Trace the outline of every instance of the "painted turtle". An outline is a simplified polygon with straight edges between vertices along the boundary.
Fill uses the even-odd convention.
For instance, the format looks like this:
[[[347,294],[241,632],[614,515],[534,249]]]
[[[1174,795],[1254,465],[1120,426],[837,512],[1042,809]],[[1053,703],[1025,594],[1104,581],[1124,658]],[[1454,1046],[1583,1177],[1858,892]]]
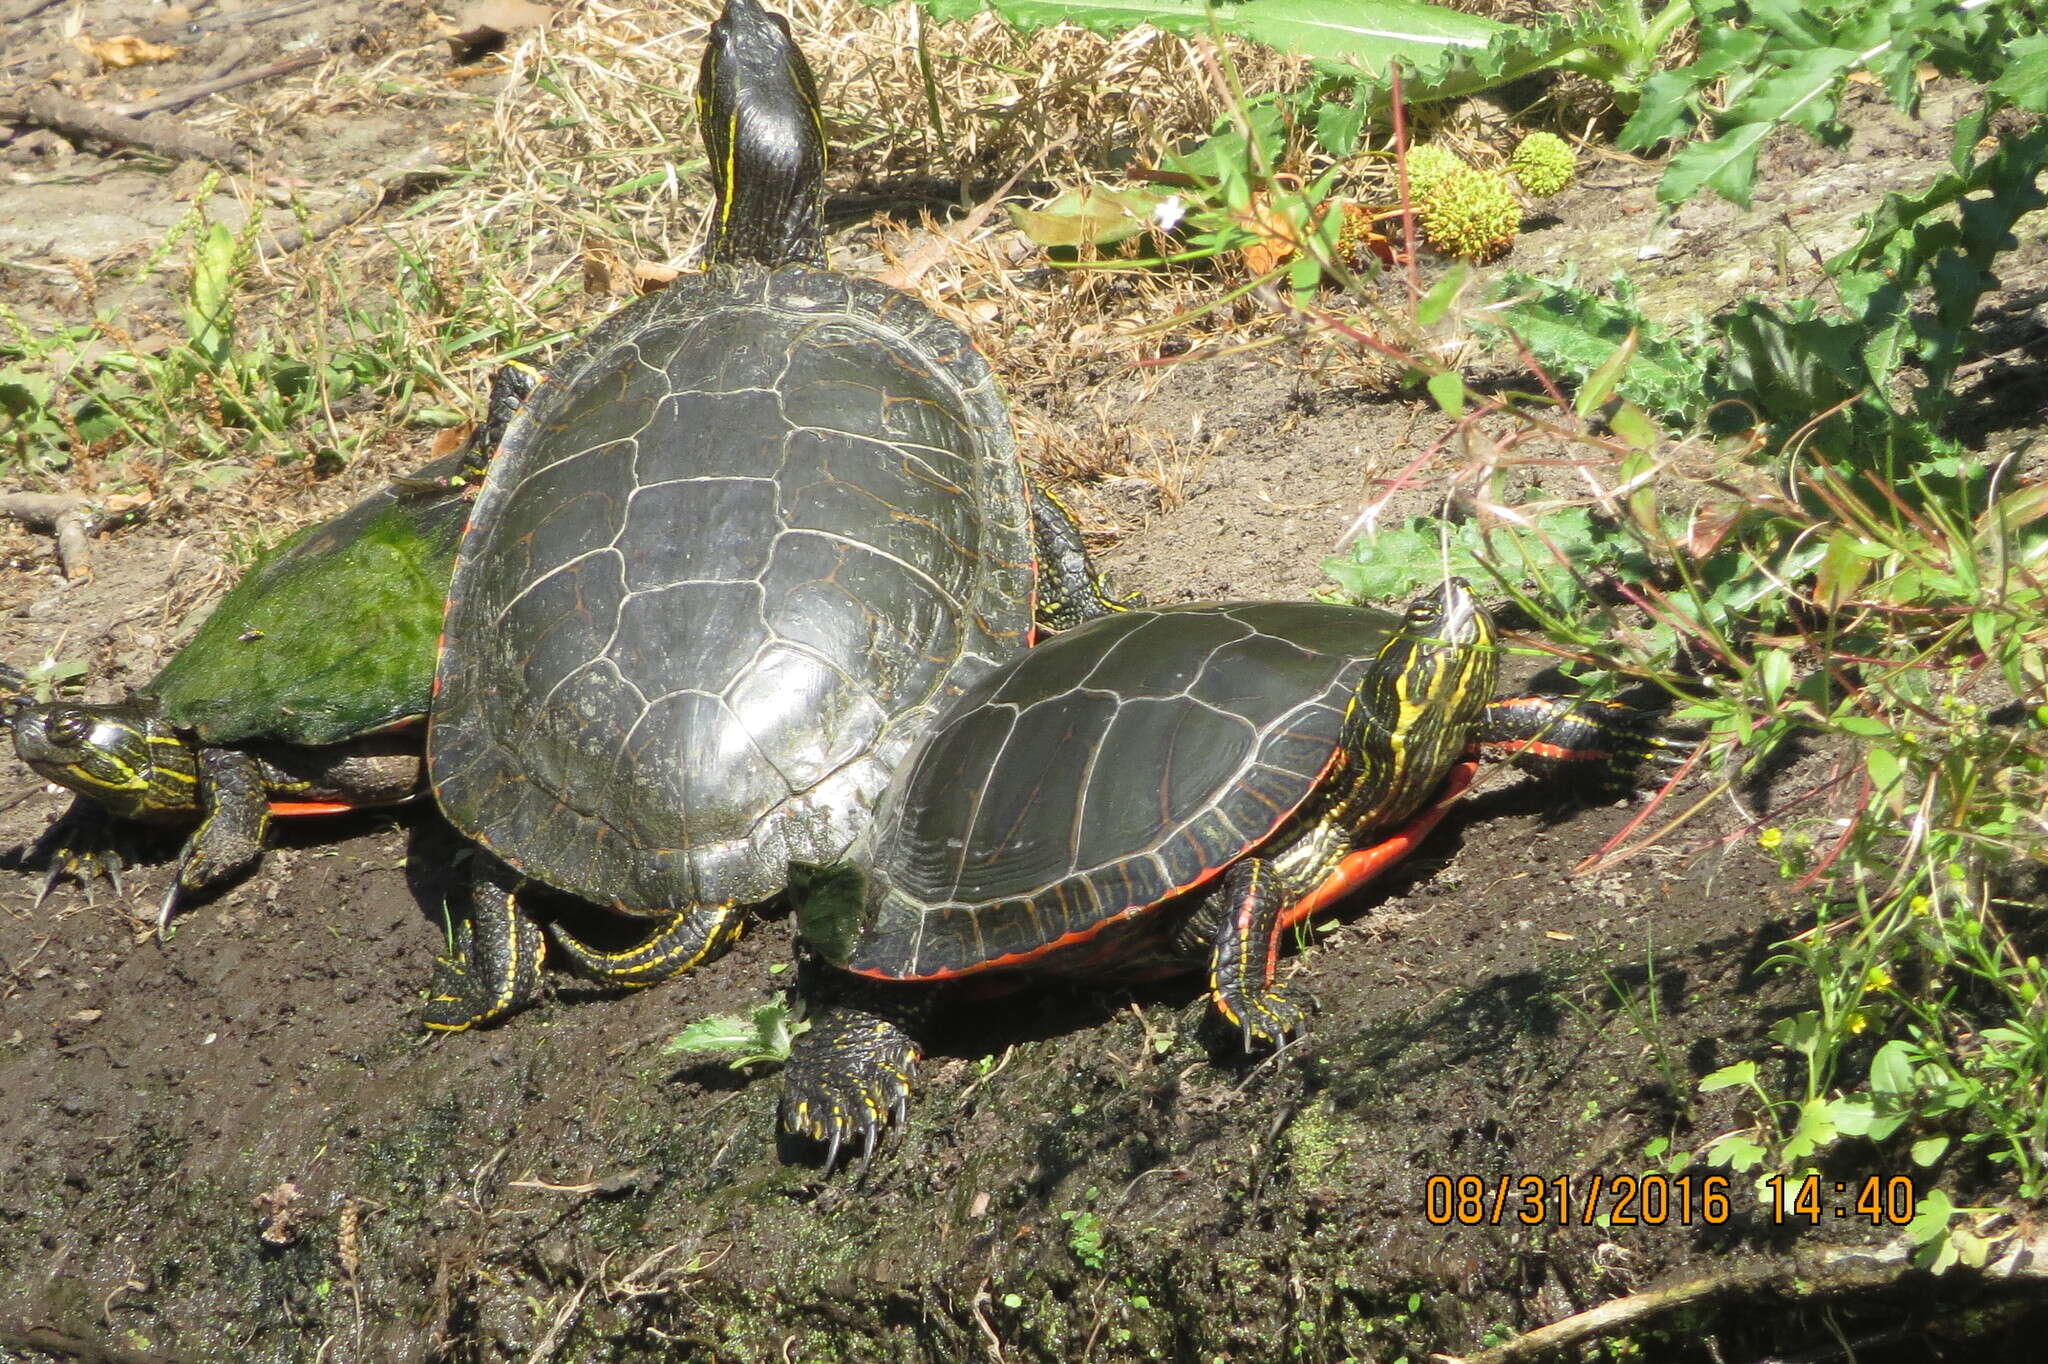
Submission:
[[[584,974],[618,985],[652,985],[706,960],[738,936],[748,907],[782,891],[789,859],[829,860],[843,851],[890,772],[943,699],[1025,643],[1033,625],[1035,553],[1051,557],[1052,617],[1105,610],[1065,519],[1027,492],[1001,391],[966,334],[898,291],[821,268],[824,140],[813,78],[783,19],[750,0],[729,0],[708,34],[698,105],[716,184],[708,267],[622,309],[584,339],[509,430],[480,495],[451,586],[428,748],[431,786],[450,821],[482,846],[454,956],[441,958],[424,1021],[442,1031],[497,1021],[535,996],[545,939],[518,896],[528,880],[660,926],[628,950],[600,953],[551,923],[553,942]]]
[[[843,1141],[860,1138],[871,1156],[880,1128],[906,1105],[919,1048],[908,1025],[930,995],[902,987],[984,974],[1137,977],[1207,966],[1211,1001],[1247,1045],[1279,1042],[1297,1026],[1300,1011],[1273,980],[1285,930],[1366,880],[1418,843],[1470,781],[1482,746],[1544,763],[1620,769],[1662,745],[1643,736],[1636,711],[1551,695],[1493,700],[1498,654],[1489,620],[1463,581],[1453,579],[1398,614],[1319,603],[1245,603],[1127,612],[1067,632],[984,677],[943,714],[885,792],[869,829],[844,862],[799,875],[798,931],[825,964],[877,984],[849,989],[795,1043],[781,1113],[786,1128],[829,1143],[828,1169]]]
[[[330,812],[407,800],[420,793],[420,722],[430,697],[438,622],[479,463],[532,387],[527,371],[508,365],[494,376],[487,414],[468,446],[371,495],[340,515],[297,532],[259,560],[220,601],[195,634],[147,685],[117,704],[34,703],[22,673],[0,664],[0,684],[16,693],[0,710],[20,758],[38,774],[78,792],[92,810],[159,826],[195,825],[159,912],[166,923],[181,892],[198,892],[243,871],[259,856],[271,816]],[[69,864],[61,856],[52,862],[52,881]]]

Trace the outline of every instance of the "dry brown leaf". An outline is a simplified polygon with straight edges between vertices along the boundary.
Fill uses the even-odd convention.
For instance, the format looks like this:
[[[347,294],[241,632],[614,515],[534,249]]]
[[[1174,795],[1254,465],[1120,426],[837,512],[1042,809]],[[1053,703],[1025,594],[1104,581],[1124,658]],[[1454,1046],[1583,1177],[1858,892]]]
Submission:
[[[455,452],[463,446],[475,428],[475,423],[466,423],[455,427],[444,428],[437,433],[431,445],[429,454],[430,460],[437,460]]]
[[[1291,225],[1282,217],[1271,210],[1269,197],[1261,194],[1254,197],[1248,209],[1240,219],[1241,225],[1256,234],[1258,239],[1241,249],[1241,254],[1252,275],[1262,275],[1293,258],[1297,250]]]
[[[120,69],[143,64],[172,60],[181,55],[182,49],[176,46],[152,43],[134,35],[123,35],[106,39],[97,39],[88,34],[79,34],[72,41],[96,62],[102,70]]]
[[[626,281],[626,270],[623,260],[614,252],[600,248],[586,248],[582,263],[582,284],[585,293],[599,295],[626,294],[633,291]]]
[[[293,1208],[304,1196],[296,1181],[286,1179],[268,1193],[258,1195],[250,1204],[258,1215],[259,1233],[265,1242],[278,1246],[288,1246],[296,1242],[300,1234]]]
[[[680,268],[664,264],[643,261],[634,263],[633,272],[638,294],[652,293],[672,282],[683,272]]]
[[[546,24],[556,12],[550,7],[532,3],[528,0],[478,0],[461,12],[448,39],[454,58],[459,62],[471,60],[516,31]]]

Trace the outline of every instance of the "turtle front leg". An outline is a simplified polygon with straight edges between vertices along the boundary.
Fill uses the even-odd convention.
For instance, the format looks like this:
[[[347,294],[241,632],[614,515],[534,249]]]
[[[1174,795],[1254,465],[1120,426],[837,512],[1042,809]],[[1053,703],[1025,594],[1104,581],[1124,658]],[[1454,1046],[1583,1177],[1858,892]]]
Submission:
[[[1118,597],[1108,591],[1086,553],[1082,535],[1066,506],[1034,479],[1028,481],[1038,571],[1037,624],[1052,631],[1065,630],[1097,617],[1144,604],[1138,595]]]
[[[1633,786],[1638,771],[1648,763],[1675,766],[1684,760],[1677,747],[1651,731],[1651,714],[1616,702],[1561,695],[1538,694],[1496,699],[1490,702],[1474,732],[1475,742],[1490,756],[1507,759],[1525,770],[1544,777],[1568,776],[1598,786]]]
[[[204,748],[199,753],[201,821],[185,845],[172,882],[159,908],[157,926],[159,935],[166,930],[182,893],[206,890],[246,870],[260,857],[270,820],[266,783],[261,763],[249,753],[227,748]]]
[[[524,880],[500,861],[479,852],[477,868],[465,892],[468,914],[457,928],[454,954],[438,958],[423,1017],[424,1026],[434,1031],[457,1031],[494,1024],[537,1000],[546,945],[541,929],[519,903],[518,892]]]
[[[795,1040],[785,1069],[780,1121],[784,1130],[826,1144],[823,1171],[829,1175],[843,1146],[859,1140],[864,1173],[886,1125],[904,1121],[921,1048],[911,1031],[927,1007],[928,994],[899,998],[876,989],[848,994],[823,1008]]]
[[[93,878],[104,875],[118,897],[125,899],[127,890],[121,873],[131,864],[124,847],[124,828],[96,801],[80,795],[28,850],[26,866],[43,866],[47,871],[32,908],[40,909],[60,881],[67,875],[77,879],[91,903]]]
[[[720,906],[692,908],[675,913],[646,941],[620,952],[602,952],[587,945],[551,920],[546,929],[554,945],[579,973],[605,984],[629,988],[642,988],[665,982],[727,951],[740,937],[746,925],[746,908],[735,903]]]
[[[1204,903],[1192,926],[1210,927],[1209,995],[1225,1021],[1239,1030],[1245,1050],[1251,1051],[1261,1044],[1280,1045],[1301,1026],[1303,1012],[1274,980],[1287,900],[1278,872],[1263,858],[1246,858],[1230,867],[1218,888]]]

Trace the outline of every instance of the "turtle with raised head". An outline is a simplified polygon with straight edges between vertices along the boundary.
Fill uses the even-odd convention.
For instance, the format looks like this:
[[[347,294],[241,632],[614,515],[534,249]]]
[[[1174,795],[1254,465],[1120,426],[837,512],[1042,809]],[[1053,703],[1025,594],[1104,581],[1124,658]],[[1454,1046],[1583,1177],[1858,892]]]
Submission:
[[[1037,618],[1062,624],[1108,610],[1069,522],[1025,480],[995,377],[966,334],[905,293],[822,267],[824,134],[814,79],[784,20],[752,0],[730,0],[710,29],[697,99],[716,189],[707,267],[621,309],[578,345],[508,432],[479,497],[450,593],[429,742],[430,780],[444,813],[491,855],[479,860],[454,955],[441,959],[425,1022],[448,1031],[498,1020],[535,997],[547,938],[520,898],[530,882],[657,925],[642,943],[602,953],[551,923],[553,943],[584,974],[618,985],[648,985],[693,967],[734,941],[751,907],[780,893],[791,859],[826,860],[842,852],[901,756],[945,698],[1026,644]]]
[[[1205,969],[1214,1010],[1251,1047],[1282,1042],[1300,1023],[1299,1007],[1276,981],[1276,961],[1288,929],[1369,880],[1419,843],[1468,784],[1484,750],[1544,769],[1598,775],[1625,773],[1662,749],[1637,712],[1607,703],[1550,695],[1494,697],[1499,655],[1488,618],[1464,582],[1454,579],[1397,613],[1312,602],[1251,602],[1127,612],[1067,632],[985,676],[949,707],[896,774],[867,831],[841,863],[806,870],[798,896],[798,931],[820,960],[839,974],[839,995],[797,1040],[785,1075],[784,1126],[827,1143],[827,1167],[850,1140],[871,1155],[882,1128],[905,1108],[921,1047],[917,1029],[936,985],[974,981],[992,986],[1056,976],[1126,980]]]

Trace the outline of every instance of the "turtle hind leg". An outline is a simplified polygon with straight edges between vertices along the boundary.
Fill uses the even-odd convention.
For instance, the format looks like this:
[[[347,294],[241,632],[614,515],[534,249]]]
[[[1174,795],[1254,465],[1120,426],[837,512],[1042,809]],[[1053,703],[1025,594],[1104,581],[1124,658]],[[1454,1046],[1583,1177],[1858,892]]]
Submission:
[[[1246,1052],[1263,1045],[1282,1046],[1300,1027],[1304,1013],[1275,980],[1278,952],[1288,901],[1280,886],[1280,875],[1262,858],[1245,858],[1232,866],[1197,918],[1212,930],[1208,985],[1210,996],[1220,1016],[1237,1029]]]
[[[1082,535],[1066,506],[1034,479],[1027,481],[1038,569],[1037,590],[1037,624],[1052,631],[1064,630],[1094,618],[1144,604],[1140,595],[1118,597],[1107,589],[1086,553]]]
[[[521,878],[495,859],[479,856],[480,865],[467,890],[468,916],[457,928],[454,953],[438,958],[423,1017],[427,1029],[447,1032],[492,1025],[538,999],[545,942],[539,926],[518,902]]]
[[[922,1048],[912,1033],[929,1009],[929,992],[906,992],[848,988],[819,1010],[794,1040],[784,1074],[784,1092],[779,1109],[781,1126],[787,1132],[825,1145],[823,1172],[830,1175],[843,1148],[859,1142],[863,1175],[888,1124],[904,1122]]]
[[[677,911],[645,941],[621,952],[605,952],[593,948],[565,930],[559,922],[550,921],[546,929],[556,948],[580,974],[609,985],[640,988],[665,982],[725,952],[742,935],[746,921],[745,906],[729,904],[720,906]]]
[[[1630,789],[1646,766],[1676,767],[1683,762],[1688,745],[1670,741],[1653,732],[1654,714],[1615,702],[1561,695],[1539,694],[1500,698],[1489,703],[1474,733],[1477,743],[1489,756],[1505,758],[1532,774],[1547,778],[1566,777],[1597,788]]]

